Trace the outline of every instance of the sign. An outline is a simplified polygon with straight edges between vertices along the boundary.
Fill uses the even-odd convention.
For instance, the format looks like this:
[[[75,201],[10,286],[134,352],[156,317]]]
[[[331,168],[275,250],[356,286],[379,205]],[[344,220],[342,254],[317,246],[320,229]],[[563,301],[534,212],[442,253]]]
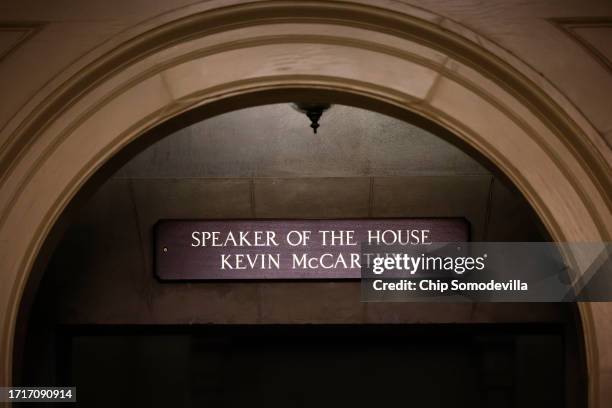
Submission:
[[[437,242],[467,242],[469,238],[469,225],[464,218],[417,218],[413,219],[362,219],[316,220],[160,220],[155,227],[155,275],[162,280],[202,280],[317,279],[359,279],[362,259],[361,244],[410,245],[425,245]]]

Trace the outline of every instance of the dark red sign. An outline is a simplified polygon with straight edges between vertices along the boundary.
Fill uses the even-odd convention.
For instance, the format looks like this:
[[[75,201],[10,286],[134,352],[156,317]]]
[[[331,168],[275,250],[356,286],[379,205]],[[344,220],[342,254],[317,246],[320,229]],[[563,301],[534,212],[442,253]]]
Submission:
[[[409,245],[420,245],[439,242],[467,242],[469,238],[469,226],[466,220],[461,218],[420,218],[416,219],[364,219],[316,220],[161,220],[155,227],[155,273],[161,280],[314,279],[360,279],[362,256],[362,244]]]

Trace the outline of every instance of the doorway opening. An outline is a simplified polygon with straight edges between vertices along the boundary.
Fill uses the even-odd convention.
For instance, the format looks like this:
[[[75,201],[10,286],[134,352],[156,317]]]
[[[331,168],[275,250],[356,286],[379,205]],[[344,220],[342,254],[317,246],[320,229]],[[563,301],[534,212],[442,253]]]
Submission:
[[[189,219],[463,217],[469,222],[472,241],[544,241],[550,238],[525,199],[494,167],[465,146],[449,143],[453,135],[362,108],[337,103],[322,115],[317,133],[313,134],[308,119],[285,102],[236,110],[198,121],[188,119],[151,132],[151,144],[134,156],[129,148],[119,165],[106,167],[89,198],[78,200],[46,262],[41,261],[41,281],[33,279],[19,320],[23,335],[16,345],[15,379],[17,384],[76,384],[92,402],[118,371],[142,390],[173,390],[167,394],[148,393],[151,404],[161,403],[172,394],[180,394],[187,405],[220,400],[228,407],[256,398],[273,406],[303,406],[338,401],[341,389],[372,391],[350,395],[357,407],[375,397],[404,402],[408,393],[433,407],[453,401],[459,406],[526,406],[529,394],[534,404],[584,406],[585,382],[580,323],[572,304],[369,304],[359,302],[359,282],[342,281],[166,283],[153,278],[152,227],[161,218]],[[543,377],[537,387],[523,379]],[[229,389],[243,389],[236,397],[227,396]],[[282,386],[265,380],[274,374]],[[337,388],[329,389],[332,378],[339,378]],[[125,407],[131,401],[126,388]],[[224,375],[213,376],[212,367]]]

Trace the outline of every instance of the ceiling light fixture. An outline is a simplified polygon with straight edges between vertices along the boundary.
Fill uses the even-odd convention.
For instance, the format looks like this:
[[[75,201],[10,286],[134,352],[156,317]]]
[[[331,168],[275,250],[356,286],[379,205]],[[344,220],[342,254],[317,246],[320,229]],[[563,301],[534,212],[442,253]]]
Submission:
[[[331,106],[331,104],[325,103],[292,103],[291,106],[297,111],[306,115],[310,119],[311,123],[310,127],[312,128],[314,133],[316,134],[317,130],[320,126],[319,121],[324,112],[328,110]]]

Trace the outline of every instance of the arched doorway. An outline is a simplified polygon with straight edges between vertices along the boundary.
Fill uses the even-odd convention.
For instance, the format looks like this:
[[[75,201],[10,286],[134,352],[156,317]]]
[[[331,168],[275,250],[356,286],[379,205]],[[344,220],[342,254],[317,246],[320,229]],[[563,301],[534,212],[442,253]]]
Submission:
[[[57,224],[69,224],[45,269],[31,313],[24,310],[34,288],[25,291],[18,327],[27,327],[26,340],[16,337],[13,380],[16,385],[69,384],[77,387],[80,403],[87,406],[127,405],[139,395],[148,395],[147,405],[158,406],[180,394],[184,405],[237,404],[245,397],[254,405],[288,406],[291,401],[326,406],[341,398],[356,406],[370,405],[385,389],[385,379],[395,378],[411,392],[411,402],[426,405],[488,406],[497,404],[519,406],[557,405],[584,406],[585,361],[581,359],[581,329],[574,303],[470,304],[369,303],[359,301],[359,281],[340,279],[288,281],[162,282],[154,278],[153,228],[160,219],[254,220],[317,219],[381,220],[390,217],[465,217],[473,241],[537,241],[550,239],[522,197],[495,174],[457,148],[421,128],[378,113],[335,104],[325,113],[319,133],[313,134],[304,115],[285,103],[231,111],[180,129],[146,149],[112,174],[89,200],[73,199],[80,208]],[[115,389],[110,401],[100,389]],[[344,394],[359,384],[363,392]],[[28,286],[34,286],[37,271],[32,272]],[[391,392],[384,401],[391,403],[398,396]]]
[[[55,92],[13,134],[9,146],[14,159],[7,166],[2,188],[2,268],[6,284],[2,288],[2,383],[10,383],[13,334],[20,297],[41,245],[65,206],[97,168],[148,129],[185,111],[230,103],[226,110],[257,103],[248,99],[274,93],[279,100],[293,99],[297,90],[318,89],[335,96],[367,101],[370,109],[377,105],[385,113],[412,111],[450,130],[496,165],[518,187],[532,205],[556,241],[610,241],[609,169],[589,126],[571,106],[566,106],[553,89],[520,63],[491,44],[477,45],[470,33],[445,25],[435,16],[407,6],[384,9],[355,4],[267,3],[216,8],[212,5],[184,11],[188,16],[164,16],[140,28],[140,37],[128,32],[120,47],[114,48]],[[590,379],[590,403],[594,406],[604,402],[607,390],[599,385],[609,381],[612,357],[604,346],[610,331],[607,304],[581,305]],[[567,254],[578,268],[589,261]]]

